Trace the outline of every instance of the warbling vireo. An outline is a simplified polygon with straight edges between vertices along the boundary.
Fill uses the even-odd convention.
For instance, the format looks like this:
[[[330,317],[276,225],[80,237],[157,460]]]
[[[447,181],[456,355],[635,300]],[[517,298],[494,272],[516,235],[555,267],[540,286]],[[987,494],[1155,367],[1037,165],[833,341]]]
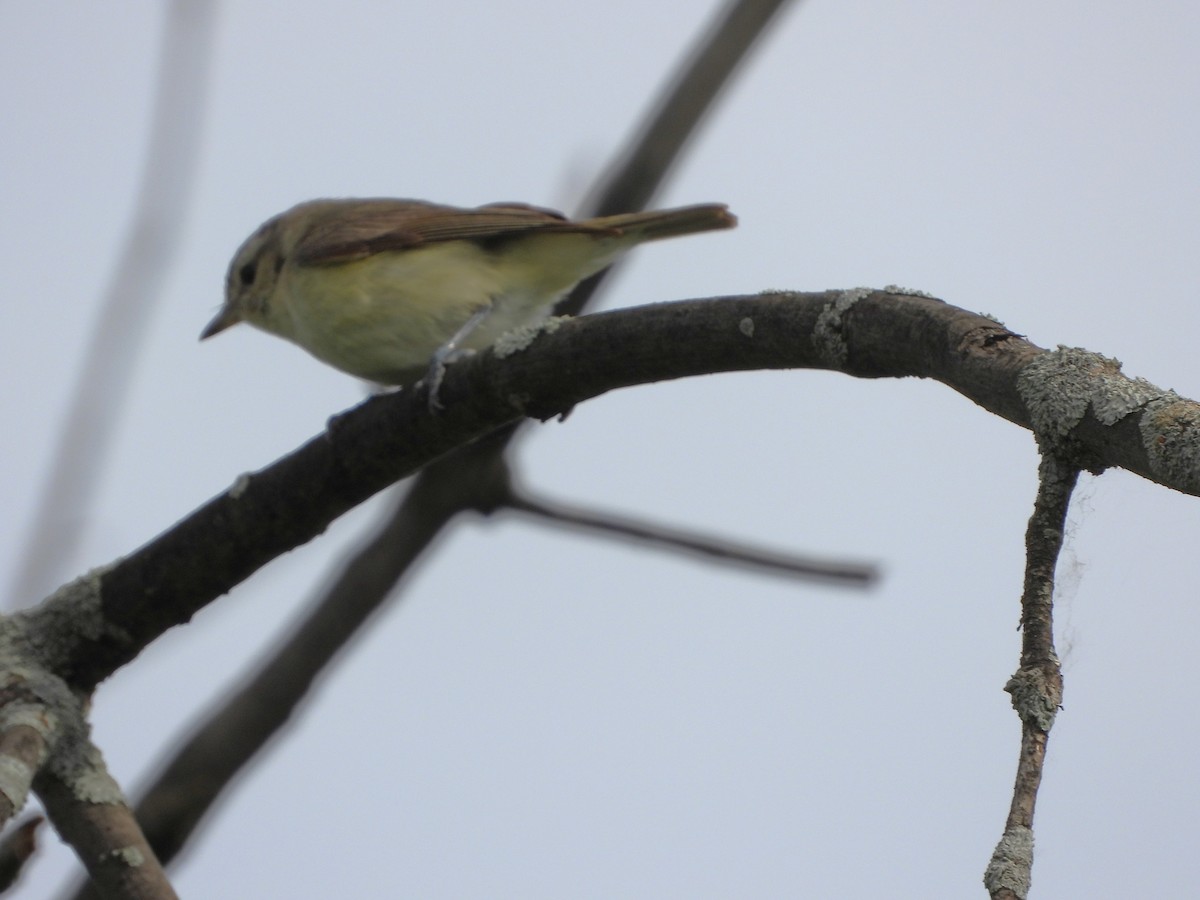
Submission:
[[[737,222],[724,205],[713,204],[610,216],[574,222],[554,212],[511,202],[464,209],[398,199],[330,199],[305,202],[265,222],[236,252],[227,275],[225,305],[200,335],[205,339],[241,321],[291,341],[339,370],[382,384],[405,385],[417,380],[429,367],[433,404],[444,361],[453,353],[484,348],[515,327],[537,321],[578,282],[610,264],[619,255],[641,242],[731,227]]]

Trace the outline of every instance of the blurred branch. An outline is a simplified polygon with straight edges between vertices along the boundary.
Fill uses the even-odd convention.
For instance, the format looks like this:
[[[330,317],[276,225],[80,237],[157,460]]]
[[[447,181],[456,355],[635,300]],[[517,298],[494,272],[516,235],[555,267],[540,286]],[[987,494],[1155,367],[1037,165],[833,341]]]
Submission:
[[[139,345],[146,332],[177,249],[195,168],[212,52],[216,5],[212,0],[172,0],[166,11],[147,154],[134,214],[101,307],[45,481],[10,590],[9,606],[25,606],[44,596],[61,577],[64,565],[73,555],[87,521],[90,503],[127,393]]]
[[[773,18],[789,0],[733,0],[710,28],[645,122],[636,132],[630,148],[601,180],[581,209],[579,218],[608,215],[644,209],[663,183],[705,116]],[[560,313],[575,315],[583,310],[603,282],[616,267],[611,267],[580,283],[557,308]]]
[[[0,893],[8,891],[17,881],[23,869],[24,865],[37,850],[37,830],[44,820],[42,816],[34,815],[18,825],[0,840]]]
[[[478,480],[471,482],[458,478],[424,479],[398,503],[386,523],[364,545],[348,555],[337,576],[296,629],[233,697],[227,698],[173,754],[167,766],[148,788],[135,813],[160,859],[165,863],[173,859],[228,783],[286,723],[319,674],[378,608],[413,561],[433,542],[449,520],[488,493],[502,491],[508,479],[501,460],[484,441],[466,452],[487,457],[488,464],[465,468]],[[79,900],[93,896],[87,889],[76,895]]]
[[[513,493],[504,506],[508,508],[580,530],[624,538],[636,543],[648,543],[725,563],[729,563],[789,577],[838,583],[846,586],[867,587],[878,578],[876,567],[856,563],[821,560],[789,553],[766,551],[753,546],[672,528],[640,522],[627,517],[600,513],[543,500],[537,500],[525,493]]]
[[[307,633],[320,631],[326,618],[342,616],[344,585],[355,584],[356,612],[339,620],[346,626],[333,632],[339,641],[347,642],[372,609],[382,604],[403,575],[437,533],[459,510],[488,509],[497,485],[507,491],[507,470],[502,457],[518,421],[499,425],[488,442],[454,450],[447,458],[425,468],[385,525],[342,570],[342,574],[317,603],[306,621],[227,707],[206,720],[168,764],[138,807],[151,839],[167,859],[172,857],[232,776],[250,760],[303,697],[307,688],[336,652],[335,646],[313,654],[302,650]],[[594,210],[636,211],[654,193],[707,108],[784,0],[735,0],[720,17],[675,82],[605,188],[599,191]],[[234,750],[222,747],[244,712],[272,697],[283,706],[283,713],[268,720],[268,727],[252,729]],[[578,310],[600,283],[595,278],[576,290],[568,305]],[[275,697],[268,674],[277,667],[289,671],[283,697]],[[379,542],[387,534],[410,535],[404,542]],[[430,497],[451,498],[452,502],[430,503]],[[385,564],[379,556],[391,552],[393,560]]]
[[[1049,734],[1063,699],[1062,671],[1053,643],[1053,596],[1056,565],[1062,549],[1065,515],[1080,471],[1043,444],[1037,498],[1026,532],[1026,572],[1021,602],[1023,641],[1020,667],[1005,687],[1022,723],[1021,747],[1011,806],[1003,834],[985,871],[984,882],[993,900],[1021,900],[1028,896],[1032,876],[1034,810],[1042,777]]]

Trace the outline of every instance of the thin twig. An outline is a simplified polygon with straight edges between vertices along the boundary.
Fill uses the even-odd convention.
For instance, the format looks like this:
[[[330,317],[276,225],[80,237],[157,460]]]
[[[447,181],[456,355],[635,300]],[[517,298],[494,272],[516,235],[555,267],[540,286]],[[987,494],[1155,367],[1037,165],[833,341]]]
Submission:
[[[600,513],[532,497],[516,491],[507,502],[508,508],[583,530],[601,533],[678,550],[691,555],[700,555],[725,563],[748,567],[790,577],[833,582],[844,586],[867,587],[877,579],[878,572],[875,566],[842,561],[820,560],[793,554],[769,551],[746,544],[638,521],[627,517]]]
[[[1005,687],[1022,722],[1021,746],[1011,805],[1004,832],[985,871],[984,883],[993,900],[1024,900],[1030,890],[1033,858],[1033,820],[1037,796],[1042,777],[1048,738],[1063,697],[1062,673],[1053,640],[1053,598],[1055,567],[1062,547],[1065,518],[1079,471],[1052,452],[1043,451],[1039,468],[1038,493],[1026,533],[1026,569],[1023,593],[1021,622],[1023,637],[1020,668]]]
[[[166,12],[146,162],[142,172],[137,204],[115,270],[107,287],[63,425],[9,589],[9,607],[27,606],[44,595],[62,576],[62,568],[79,543],[98,478],[103,469],[136,361],[138,347],[150,324],[154,306],[178,248],[198,155],[216,18],[214,0],[173,0]]]

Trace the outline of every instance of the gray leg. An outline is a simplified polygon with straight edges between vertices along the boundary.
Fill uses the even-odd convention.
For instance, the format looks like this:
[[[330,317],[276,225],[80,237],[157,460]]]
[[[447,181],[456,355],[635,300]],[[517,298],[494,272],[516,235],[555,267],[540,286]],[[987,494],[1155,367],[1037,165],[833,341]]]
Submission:
[[[444,343],[434,352],[426,374],[420,383],[425,385],[429,393],[428,400],[430,411],[435,413],[444,408],[437,396],[446,370],[446,366],[458,359],[472,355],[475,351],[461,348],[461,344],[493,311],[494,303],[490,300],[487,305],[480,308]]]

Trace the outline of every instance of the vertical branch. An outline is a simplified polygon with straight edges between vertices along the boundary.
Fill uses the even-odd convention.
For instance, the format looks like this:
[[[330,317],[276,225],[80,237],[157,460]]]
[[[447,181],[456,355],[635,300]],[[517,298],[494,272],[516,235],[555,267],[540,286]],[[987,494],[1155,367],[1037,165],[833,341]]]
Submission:
[[[9,606],[27,606],[52,587],[77,544],[87,518],[86,511],[111,443],[115,423],[130,383],[137,347],[151,319],[153,305],[169,271],[178,242],[196,162],[215,23],[215,0],[174,0],[167,8],[147,155],[133,219],[104,298],[45,481],[10,590]]]
[[[1033,820],[1037,795],[1041,782],[1049,734],[1063,696],[1062,670],[1053,643],[1053,595],[1055,568],[1062,547],[1065,518],[1079,470],[1052,452],[1044,451],[1040,461],[1038,493],[1026,533],[1026,569],[1023,589],[1021,625],[1023,637],[1020,667],[1005,687],[1022,722],[1021,748],[1011,805],[1004,832],[985,871],[984,882],[991,897],[1001,900],[1024,900],[1030,888],[1033,856]]]

